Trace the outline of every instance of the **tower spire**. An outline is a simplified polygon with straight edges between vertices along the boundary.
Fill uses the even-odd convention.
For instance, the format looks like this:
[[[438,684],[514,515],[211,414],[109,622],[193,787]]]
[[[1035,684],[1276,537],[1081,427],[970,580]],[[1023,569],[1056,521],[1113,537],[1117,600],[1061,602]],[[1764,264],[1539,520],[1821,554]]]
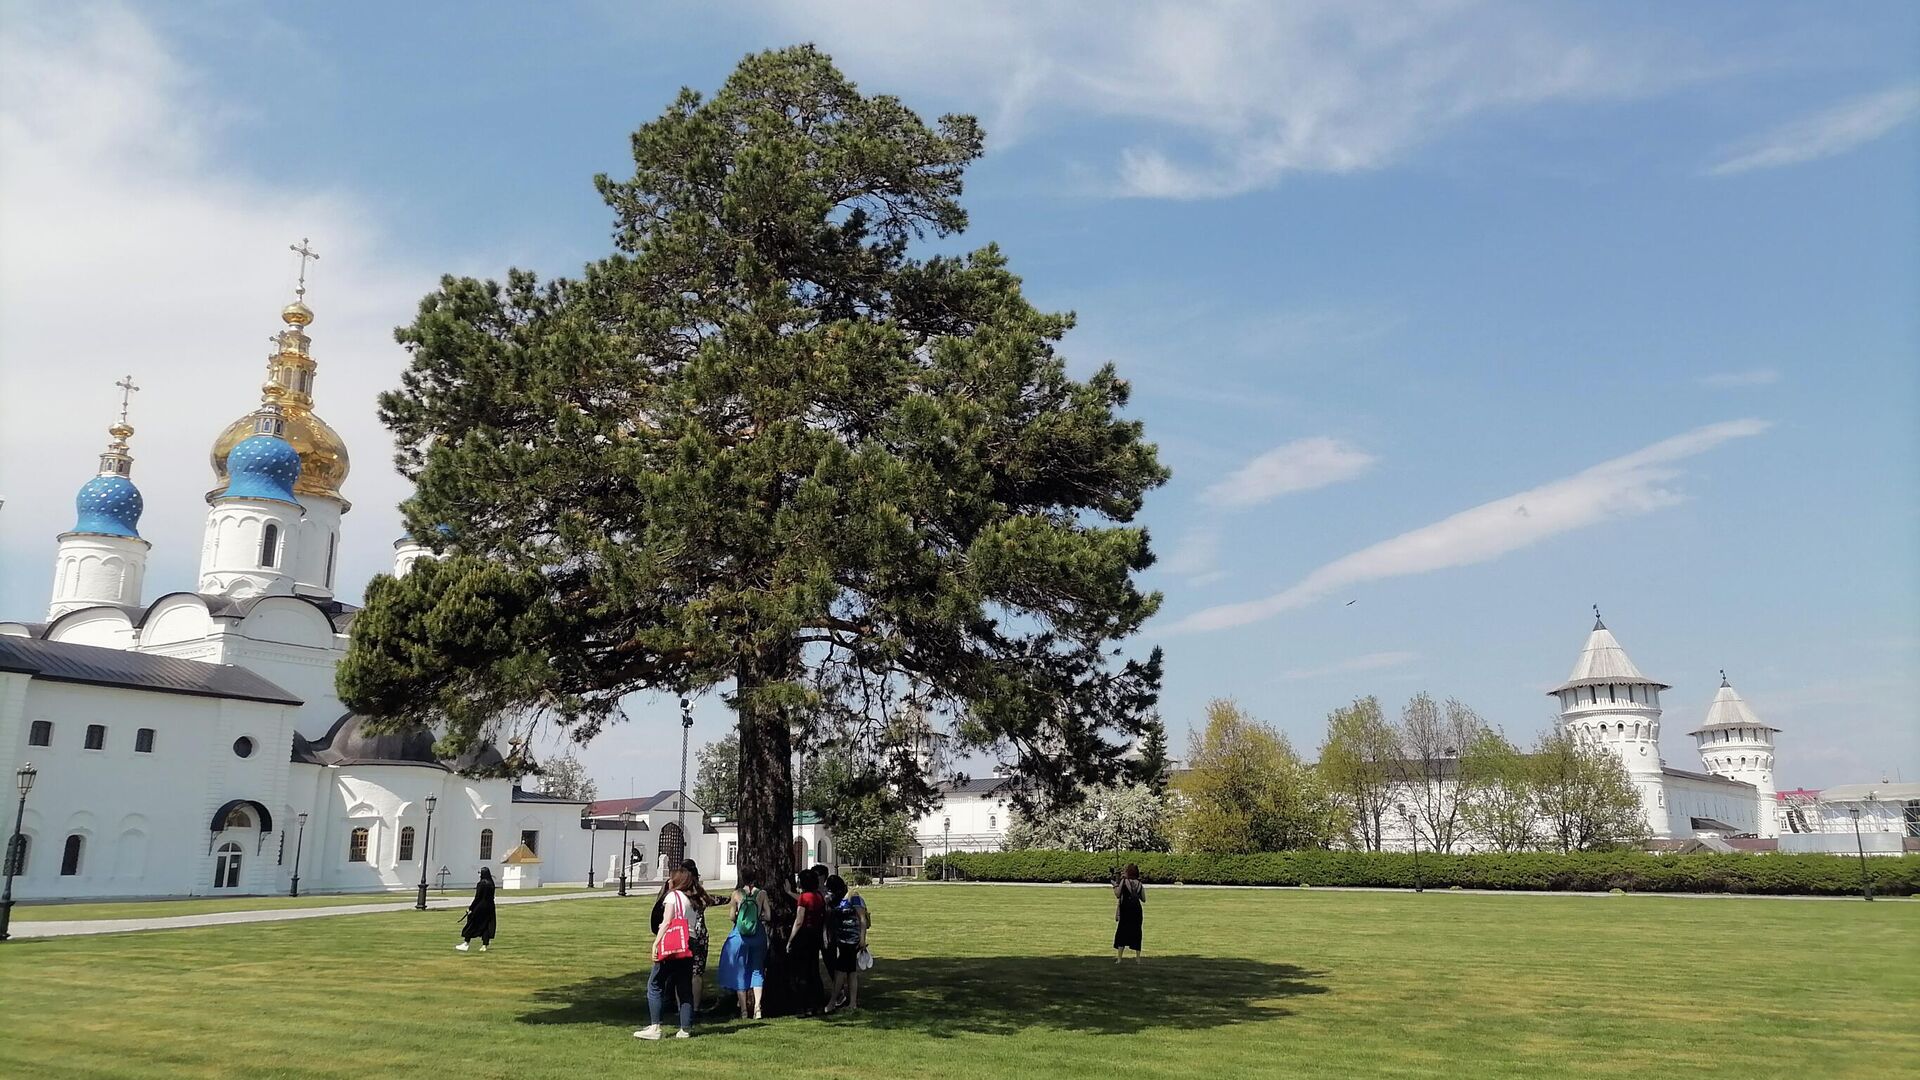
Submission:
[[[1605,629],[1600,610],[1596,603],[1592,606],[1595,616],[1595,621],[1594,630],[1601,630]]]
[[[119,419],[107,429],[113,438],[100,458],[100,475],[126,476],[130,475],[132,460],[127,439],[135,432],[128,420],[131,394],[140,390],[130,374],[113,384],[122,390],[122,401]]]
[[[296,291],[296,298],[303,300],[305,292],[304,278],[308,261],[318,261],[319,255],[310,249],[310,239],[303,237],[299,245],[289,245],[289,249],[300,256],[298,280]]]
[[[1720,683],[1721,687],[1729,687],[1730,685],[1725,669],[1720,669],[1721,682]]]

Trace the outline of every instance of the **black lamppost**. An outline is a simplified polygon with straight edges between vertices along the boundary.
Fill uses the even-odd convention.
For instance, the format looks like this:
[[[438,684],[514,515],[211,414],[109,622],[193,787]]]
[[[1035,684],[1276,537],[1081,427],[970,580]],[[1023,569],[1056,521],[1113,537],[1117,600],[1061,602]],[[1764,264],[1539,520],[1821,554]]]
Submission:
[[[596,838],[597,824],[591,817],[591,806],[582,809],[582,825],[590,831],[589,865],[586,881],[586,887],[590,889],[594,888],[594,842]]]
[[[10,916],[14,902],[12,896],[12,885],[15,874],[20,869],[24,804],[37,776],[37,771],[31,763],[25,763],[16,772],[19,795],[15,824],[5,850],[5,878],[4,891],[0,893],[0,942],[9,939]]]
[[[951,824],[951,817],[946,815],[943,819],[943,846],[944,850],[942,866],[942,879],[944,883],[948,878],[951,850],[950,832]]]
[[[1869,901],[1873,899],[1870,877],[1868,871],[1860,829],[1859,821],[1862,810],[1857,806],[1849,806],[1848,811],[1853,821],[1854,830],[1856,834],[1856,842],[1861,868],[1862,879],[1861,886],[1863,899]],[[1872,796],[1867,797],[1870,804],[1873,800]]]
[[[1423,883],[1420,870],[1418,826],[1405,804],[1397,804],[1399,812],[1408,825],[1412,839],[1413,848],[1414,884],[1414,891],[1418,893],[1423,892]]]
[[[628,895],[628,880],[632,850],[627,835],[635,815],[631,809],[624,809],[620,813],[622,828],[622,851],[618,895],[624,897]]]
[[[679,701],[683,734],[682,759],[681,763],[677,821],[681,850],[674,868],[685,862],[687,839],[684,822],[687,796],[686,791],[687,782],[688,752],[690,733],[693,722],[689,699],[682,696]]]
[[[290,895],[297,898],[299,894],[300,865],[304,833],[304,827],[310,815],[306,812],[299,812],[297,816],[298,829],[296,843],[296,855],[292,878]]]
[[[422,851],[420,855],[421,872],[415,909],[423,911],[427,910],[427,901],[428,855],[430,851],[431,833],[431,820],[437,801],[436,796],[429,794],[424,799],[427,814],[426,825]]]

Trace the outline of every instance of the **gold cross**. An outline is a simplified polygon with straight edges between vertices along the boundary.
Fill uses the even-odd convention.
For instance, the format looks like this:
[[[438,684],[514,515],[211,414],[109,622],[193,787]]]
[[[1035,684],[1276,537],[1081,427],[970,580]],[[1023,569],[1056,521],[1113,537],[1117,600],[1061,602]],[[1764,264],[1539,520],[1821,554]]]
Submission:
[[[123,390],[123,400],[120,421],[123,425],[127,423],[130,398],[131,393],[139,391],[141,388],[134,384],[132,376],[129,374],[113,384]]]
[[[304,297],[304,276],[308,260],[317,260],[320,256],[309,248],[310,240],[304,237],[299,245],[289,245],[289,250],[293,251],[300,256],[300,266],[298,284],[296,292],[297,297]]]

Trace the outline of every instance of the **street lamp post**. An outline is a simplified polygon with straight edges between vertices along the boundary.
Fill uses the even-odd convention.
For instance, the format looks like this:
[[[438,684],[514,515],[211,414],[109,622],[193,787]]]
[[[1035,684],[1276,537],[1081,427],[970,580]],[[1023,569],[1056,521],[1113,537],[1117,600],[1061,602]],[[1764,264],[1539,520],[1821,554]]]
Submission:
[[[1854,830],[1856,835],[1856,843],[1862,874],[1861,887],[1863,899],[1869,901],[1873,899],[1871,883],[1865,856],[1859,821],[1861,813],[1859,806],[1849,806],[1848,811],[1853,821]]]
[[[1420,870],[1418,826],[1405,804],[1401,802],[1398,806],[1399,812],[1408,825],[1413,844],[1414,890],[1417,893],[1423,892],[1423,882]]]
[[[25,801],[37,777],[37,771],[31,763],[25,763],[16,772],[19,797],[16,814],[16,821],[5,849],[5,878],[4,891],[0,893],[0,942],[9,939],[10,916],[14,903],[12,895],[13,878],[19,869]]]
[[[583,823],[590,833],[589,863],[586,881],[587,888],[591,889],[595,888],[594,869],[594,843],[597,831],[597,823],[591,816],[591,806],[582,810]]]
[[[292,878],[290,895],[297,898],[299,894],[300,865],[303,846],[304,828],[309,816],[308,812],[299,812],[297,816],[298,829],[296,843],[296,855]]]
[[[689,698],[681,697],[679,702],[683,732],[683,740],[677,817],[676,818],[681,850],[675,868],[686,861],[687,836],[684,823],[687,797],[686,789],[687,781],[689,739],[693,720]]]
[[[428,855],[430,851],[431,835],[431,820],[437,801],[436,796],[429,794],[424,800],[427,813],[425,833],[423,840],[423,848],[420,855],[421,871],[416,904],[416,910],[427,910]]]
[[[951,817],[946,815],[943,819],[943,846],[944,850],[942,866],[942,878],[943,882],[948,879],[951,850],[950,832],[951,824]]]
[[[632,850],[628,837],[628,832],[635,815],[631,809],[624,809],[620,813],[622,828],[622,848],[618,895],[624,897],[628,895],[628,880]]]

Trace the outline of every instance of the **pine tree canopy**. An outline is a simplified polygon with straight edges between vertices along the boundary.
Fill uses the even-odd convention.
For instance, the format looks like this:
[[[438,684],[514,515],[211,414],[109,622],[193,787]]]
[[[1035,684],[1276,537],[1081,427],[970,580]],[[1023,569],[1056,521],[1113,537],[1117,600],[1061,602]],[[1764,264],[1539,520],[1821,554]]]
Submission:
[[[724,690],[739,713],[743,839],[776,855],[791,815],[790,738],[825,725],[874,733],[868,753],[914,794],[931,790],[886,736],[903,710],[922,709],[949,726],[959,752],[992,751],[1016,769],[1021,796],[1047,802],[1119,774],[1121,749],[1151,720],[1160,682],[1160,653],[1130,659],[1119,647],[1159,605],[1134,580],[1152,561],[1146,530],[1133,523],[1145,494],[1168,477],[1139,423],[1122,417],[1129,389],[1109,365],[1077,381],[1056,350],[1073,317],[1034,309],[998,248],[921,257],[914,245],[963,231],[962,172],[982,153],[983,133],[970,116],[927,123],[891,96],[862,96],[821,52],[802,46],[748,57],[711,99],[689,90],[632,136],[633,176],[595,181],[615,217],[614,250],[575,278],[544,281],[517,269],[502,282],[446,277],[397,335],[412,364],[379,405],[416,492],[403,508],[410,532],[444,556],[371,584],[338,685],[351,707],[396,722],[428,721],[458,747],[504,716],[537,712],[590,738],[632,693]]]

